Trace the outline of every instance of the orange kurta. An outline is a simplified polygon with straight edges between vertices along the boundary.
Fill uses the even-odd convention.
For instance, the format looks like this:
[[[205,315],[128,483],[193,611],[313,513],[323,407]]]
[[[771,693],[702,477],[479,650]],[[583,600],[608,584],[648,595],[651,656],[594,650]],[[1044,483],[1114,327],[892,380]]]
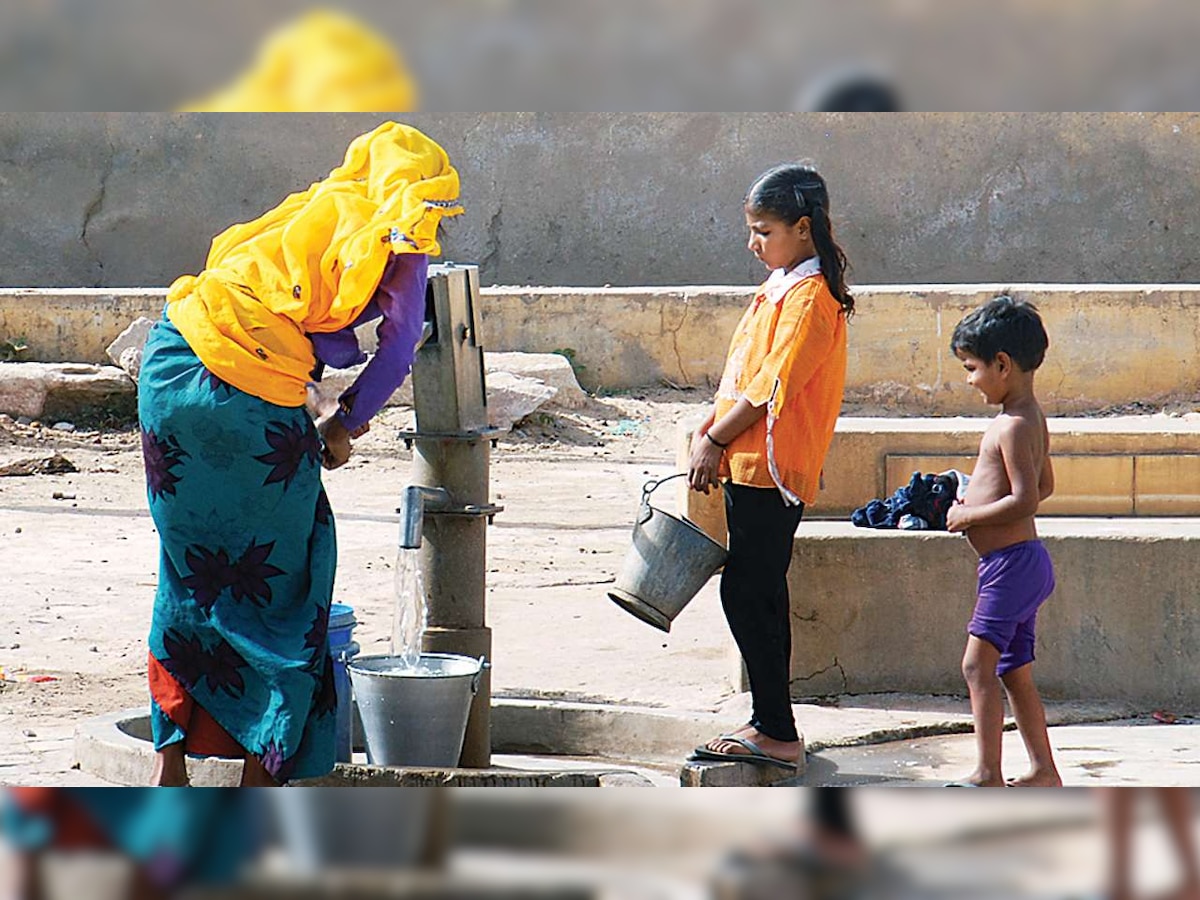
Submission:
[[[767,414],[735,438],[723,455],[720,474],[740,485],[778,488],[787,503],[812,505],[819,489],[820,475],[841,407],[847,360],[847,320],[821,273],[818,261],[813,257],[786,273],[778,269],[759,289],[735,331],[716,398],[716,422],[721,420],[743,396],[755,407],[767,404]]]

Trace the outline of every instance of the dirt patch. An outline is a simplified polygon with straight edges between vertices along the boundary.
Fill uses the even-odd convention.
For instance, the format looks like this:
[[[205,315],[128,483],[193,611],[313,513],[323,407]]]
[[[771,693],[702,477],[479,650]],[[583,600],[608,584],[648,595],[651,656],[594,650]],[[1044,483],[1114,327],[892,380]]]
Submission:
[[[493,629],[496,694],[692,706],[720,697],[727,636],[718,627],[718,605],[664,636],[619,610],[605,595],[624,554],[643,481],[672,472],[680,423],[703,414],[711,398],[706,392],[658,388],[591,399],[583,409],[536,414],[499,437],[491,454],[493,499],[506,507],[488,530],[488,623]],[[78,470],[0,478],[0,564],[5,602],[0,607],[0,749],[0,781],[7,783],[87,783],[86,774],[73,770],[73,730],[82,719],[146,704],[146,642],[157,576],[159,543],[147,510],[139,433],[135,424],[62,430],[0,416],[0,466],[61,456]],[[339,565],[335,599],[354,605],[359,622],[355,635],[364,653],[387,653],[396,537],[395,507],[413,458],[398,432],[411,425],[411,411],[396,407],[378,415],[345,468],[323,475],[338,525]]]

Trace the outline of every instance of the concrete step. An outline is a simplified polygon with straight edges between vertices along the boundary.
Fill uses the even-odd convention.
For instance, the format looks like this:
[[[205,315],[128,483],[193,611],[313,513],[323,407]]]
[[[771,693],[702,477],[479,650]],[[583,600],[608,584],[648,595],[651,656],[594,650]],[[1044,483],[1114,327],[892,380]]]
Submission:
[[[1200,331],[1196,327],[1200,287],[1193,284],[937,284],[933,285],[855,285],[857,311],[850,328],[846,400],[898,415],[970,415],[983,406],[948,349],[950,331],[965,313],[1003,291],[1036,302],[1046,323],[1052,346],[1041,371],[1039,391],[1048,412],[1067,415],[1119,405],[1187,399],[1196,396]],[[487,287],[481,291],[485,346],[488,350],[543,352],[570,349],[584,388],[594,392],[669,383],[706,389],[720,379],[729,338],[753,294],[753,285],[605,288],[555,287]],[[106,363],[105,348],[135,317],[160,315],[165,298],[164,288],[62,289],[20,289],[0,288],[0,339],[22,336],[30,349],[22,360]]]
[[[962,692],[961,660],[976,593],[976,556],[961,536],[940,532],[883,531],[857,528],[848,522],[806,521],[797,532],[789,578],[793,646],[792,689],[794,697],[898,691],[935,694]],[[1054,562],[1058,588],[1038,613],[1035,674],[1045,697],[1067,700],[1103,697],[1131,702],[1143,708],[1194,709],[1200,702],[1194,662],[1200,649],[1200,612],[1195,587],[1200,581],[1200,518],[1093,519],[1049,518],[1039,522],[1039,532]]]
[[[1163,415],[1049,419],[1056,487],[1054,494],[1041,505],[1039,516],[1200,516],[1200,413],[1176,416]],[[979,417],[911,418],[841,417],[824,469],[825,489],[805,516],[843,519],[872,499],[888,497],[915,472],[936,472],[954,469],[971,473],[981,437],[991,419]],[[726,533],[720,494],[702,495],[687,490],[681,483],[677,507],[721,541]],[[685,468],[694,422],[683,424],[678,440],[677,464]]]

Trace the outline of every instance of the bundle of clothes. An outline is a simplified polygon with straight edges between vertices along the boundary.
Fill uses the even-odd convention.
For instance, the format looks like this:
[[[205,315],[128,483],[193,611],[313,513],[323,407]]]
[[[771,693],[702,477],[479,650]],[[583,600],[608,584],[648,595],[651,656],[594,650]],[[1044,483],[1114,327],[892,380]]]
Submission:
[[[891,497],[882,500],[875,499],[852,512],[851,521],[858,527],[883,529],[926,530],[946,530],[946,516],[950,507],[964,496],[970,476],[956,469],[936,474],[913,473],[908,485],[898,488]]]

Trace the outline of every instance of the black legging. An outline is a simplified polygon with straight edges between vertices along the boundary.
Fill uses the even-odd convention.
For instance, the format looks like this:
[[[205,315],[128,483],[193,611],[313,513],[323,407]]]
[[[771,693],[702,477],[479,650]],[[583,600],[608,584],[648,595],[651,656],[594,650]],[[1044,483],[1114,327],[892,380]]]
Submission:
[[[753,702],[752,727],[774,739],[787,742],[799,740],[790,701],[791,634],[789,597],[786,576],[792,555],[794,536],[803,514],[803,505],[786,506],[778,489],[743,486],[725,482],[724,491],[729,537],[729,553],[720,584],[722,605],[732,633],[747,668]]]
[[[857,832],[848,803],[849,795],[846,788],[825,787],[807,789],[810,796],[809,817],[819,828],[850,838],[857,838]]]

